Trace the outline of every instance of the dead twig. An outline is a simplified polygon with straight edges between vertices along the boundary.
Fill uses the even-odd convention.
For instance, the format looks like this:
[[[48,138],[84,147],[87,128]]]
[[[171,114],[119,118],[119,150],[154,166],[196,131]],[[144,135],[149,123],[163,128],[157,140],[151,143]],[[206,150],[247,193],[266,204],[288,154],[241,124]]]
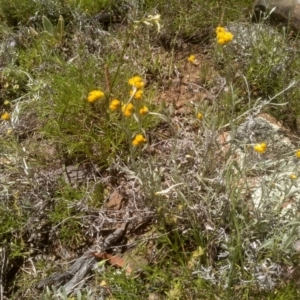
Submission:
[[[71,294],[75,289],[75,288],[83,285],[85,281],[87,276],[97,262],[96,257],[92,255],[96,250],[99,251],[104,252],[111,247],[121,239],[126,233],[129,222],[126,222],[119,228],[115,230],[112,234],[108,235],[102,245],[95,245],[91,249],[87,251],[79,258],[75,262],[66,272],[54,274],[43,280],[38,283],[37,287],[40,289],[46,286],[53,285],[58,288],[63,285],[63,287],[67,295]]]

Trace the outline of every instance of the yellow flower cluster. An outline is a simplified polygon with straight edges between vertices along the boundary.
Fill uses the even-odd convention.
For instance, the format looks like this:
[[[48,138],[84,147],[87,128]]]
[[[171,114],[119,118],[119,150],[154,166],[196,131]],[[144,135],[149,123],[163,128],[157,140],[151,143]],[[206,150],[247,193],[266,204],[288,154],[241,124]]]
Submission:
[[[257,144],[253,146],[253,149],[260,154],[264,154],[266,152],[267,148],[267,147],[266,143],[262,142],[264,143]]]
[[[88,95],[87,100],[89,103],[94,103],[103,98],[104,97],[104,93],[100,90],[95,90],[91,91]]]
[[[203,114],[200,112],[198,112],[197,117],[200,121],[203,117]]]
[[[131,98],[133,96],[135,99],[140,100],[142,99],[143,94],[143,90],[141,89],[139,90],[135,90],[137,91],[132,90],[131,89],[130,94]]]
[[[196,58],[195,55],[191,55],[188,57],[188,61],[191,63],[194,63]]]
[[[145,85],[144,81],[143,80],[140,76],[135,76],[131,78],[130,78],[128,82],[133,88],[130,92],[130,96],[138,100],[141,100],[143,95],[143,88]]]
[[[134,105],[131,103],[127,103],[129,104],[123,104],[122,107],[122,111],[125,117],[129,117],[134,113],[135,109]]]
[[[300,159],[300,150],[297,150],[295,154],[296,157]]]
[[[143,89],[145,85],[144,81],[143,80],[140,76],[135,76],[131,78],[130,78],[128,82],[132,87],[132,89],[130,92],[130,96],[135,99],[137,100],[141,100],[143,96]],[[137,134],[132,141],[132,145],[136,147],[141,145],[147,141],[143,134]],[[138,102],[137,104],[140,108],[138,113],[142,116],[148,114],[149,111],[147,106],[143,105],[142,107]]]
[[[129,84],[137,89],[138,89],[138,90],[143,88],[145,84],[143,80],[140,76],[135,76],[131,78],[128,81]]]
[[[2,113],[1,120],[8,121],[10,120],[10,114],[6,112],[3,114]]]
[[[144,115],[148,114],[149,111],[147,106],[142,106],[139,111],[140,115]]]
[[[110,102],[109,109],[112,111],[116,111],[120,109],[125,117],[130,117],[136,111],[135,106],[132,102],[131,103],[132,99],[126,104],[122,104],[120,100],[116,99],[114,99]],[[128,83],[134,88],[130,91],[130,95],[133,99],[140,100],[141,100],[143,95],[143,88],[145,84],[142,78],[138,76],[134,76],[128,80]],[[144,115],[148,113],[149,111],[146,105],[142,106],[141,105],[137,103],[138,108],[137,111],[141,114],[139,115]]]
[[[133,146],[139,146],[146,142],[147,141],[145,137],[141,134],[137,134],[133,140],[132,143]]]
[[[109,107],[109,108],[111,111],[115,111],[119,109],[121,106],[121,101],[117,99],[113,99],[110,104]]]
[[[111,100],[108,108],[112,111],[118,111],[122,113],[124,117],[129,118],[135,113],[138,113],[141,117],[149,113],[148,107],[142,104],[141,100],[143,96],[143,90],[145,83],[140,76],[134,76],[127,81],[132,88],[130,94],[131,97],[127,103],[121,102],[120,100],[116,99]],[[132,145],[136,147],[141,145],[147,141],[143,134],[136,134],[132,141]],[[138,115],[135,115],[135,120],[140,122]]]
[[[231,32],[225,31],[227,30],[223,27],[219,26],[216,28],[217,42],[218,44],[223,45],[224,45],[232,41],[234,36],[233,35]]]

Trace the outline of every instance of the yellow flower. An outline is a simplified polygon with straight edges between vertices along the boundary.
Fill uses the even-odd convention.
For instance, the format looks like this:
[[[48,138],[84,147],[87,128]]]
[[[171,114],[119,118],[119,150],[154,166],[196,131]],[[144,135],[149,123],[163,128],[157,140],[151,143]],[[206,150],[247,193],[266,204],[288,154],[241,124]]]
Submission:
[[[142,106],[139,111],[140,115],[143,115],[148,114],[149,110],[148,110],[147,106]]]
[[[141,134],[137,134],[133,140],[132,143],[133,146],[138,146],[146,142],[147,141],[143,135]]]
[[[216,29],[216,33],[217,35],[221,33],[225,32],[225,28],[221,26],[218,26]]]
[[[227,43],[225,41],[224,38],[218,38],[217,41],[218,44],[223,45]]]
[[[5,100],[3,104],[7,106],[11,104],[9,100]]]
[[[223,37],[226,43],[227,43],[233,40],[233,34],[230,32],[225,32],[223,35]]]
[[[1,116],[1,120],[8,121],[10,120],[10,114],[6,112]]]
[[[291,177],[289,178],[293,180],[297,179],[297,175],[296,175],[292,173],[292,175],[291,173],[289,177]]]
[[[89,103],[94,103],[98,101],[99,100],[104,97],[104,93],[100,90],[95,90],[91,91],[88,95],[87,100]]]
[[[100,286],[103,287],[108,287],[108,283],[104,280],[103,280],[100,282]]]
[[[143,91],[144,90],[141,89],[137,90],[134,94],[134,90],[131,90],[130,92],[130,96],[134,95],[134,98],[138,100],[141,100],[143,95]]]
[[[121,105],[121,101],[117,99],[113,99],[110,104],[109,107],[109,108],[111,111],[115,111],[119,109]]]
[[[200,111],[197,115],[197,117],[200,121],[203,117],[202,112],[201,114]]]
[[[267,147],[266,143],[262,142],[264,143],[257,144],[252,148],[257,152],[261,154],[265,153],[265,152],[267,148]]]
[[[226,31],[224,27],[222,27],[218,26],[216,30],[217,38],[217,43],[221,45],[227,44],[228,42],[232,41],[234,36],[233,35],[231,32]]]
[[[128,83],[132,86],[137,88],[135,89],[140,89],[144,87],[145,84],[143,80],[140,76],[135,76],[131,78],[128,81]]]
[[[295,154],[296,157],[299,158],[300,158],[300,150],[297,150]]]
[[[191,55],[188,57],[188,61],[192,63],[194,63],[196,58],[195,55]]]
[[[125,117],[129,117],[133,114],[134,110],[134,105],[131,103],[127,103],[129,104],[124,104],[122,107],[122,111]]]

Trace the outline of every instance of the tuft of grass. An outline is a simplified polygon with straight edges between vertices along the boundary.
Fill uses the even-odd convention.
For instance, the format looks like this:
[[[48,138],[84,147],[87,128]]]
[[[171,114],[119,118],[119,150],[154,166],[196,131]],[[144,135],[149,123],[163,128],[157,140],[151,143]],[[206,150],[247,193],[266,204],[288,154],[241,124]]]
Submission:
[[[258,24],[236,23],[228,24],[228,28],[234,33],[235,38],[232,44],[228,45],[228,49],[218,52],[216,58],[216,63],[221,65],[225,73],[230,75],[235,93],[242,100],[236,109],[242,112],[246,109],[245,103],[249,105],[247,92],[247,96],[240,91],[250,88],[251,93],[254,97],[253,103],[256,97],[269,98],[279,94],[273,104],[283,105],[283,109],[280,112],[272,107],[268,107],[267,111],[273,115],[279,120],[283,121],[293,130],[297,131],[297,120],[291,116],[296,115],[299,109],[297,100],[298,96],[297,90],[298,82],[298,68],[297,51],[294,46],[297,42],[289,37],[288,33],[284,28],[280,31],[265,24],[260,23]],[[282,93],[281,92],[293,82],[295,83],[292,88]],[[246,84],[251,87],[245,86],[245,77],[247,80]]]

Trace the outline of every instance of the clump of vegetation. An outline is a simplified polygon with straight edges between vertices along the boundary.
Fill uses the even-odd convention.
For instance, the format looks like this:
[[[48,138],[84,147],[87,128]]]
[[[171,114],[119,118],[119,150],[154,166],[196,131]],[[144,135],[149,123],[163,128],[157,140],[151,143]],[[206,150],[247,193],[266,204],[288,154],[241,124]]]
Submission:
[[[19,299],[130,299],[295,299],[299,297],[298,280],[299,249],[298,210],[300,196],[298,191],[300,146],[290,133],[290,141],[278,130],[264,119],[265,115],[285,121],[296,135],[299,109],[298,96],[298,38],[290,39],[288,35],[266,24],[252,24],[247,15],[253,1],[139,1],[63,1],[13,1],[0,1],[1,32],[5,33],[0,39],[1,74],[0,78],[1,112],[1,166],[0,275],[0,298]],[[88,271],[77,283],[80,270]],[[81,259],[87,259],[80,268],[75,268]],[[86,261],[94,261],[92,267]]]

